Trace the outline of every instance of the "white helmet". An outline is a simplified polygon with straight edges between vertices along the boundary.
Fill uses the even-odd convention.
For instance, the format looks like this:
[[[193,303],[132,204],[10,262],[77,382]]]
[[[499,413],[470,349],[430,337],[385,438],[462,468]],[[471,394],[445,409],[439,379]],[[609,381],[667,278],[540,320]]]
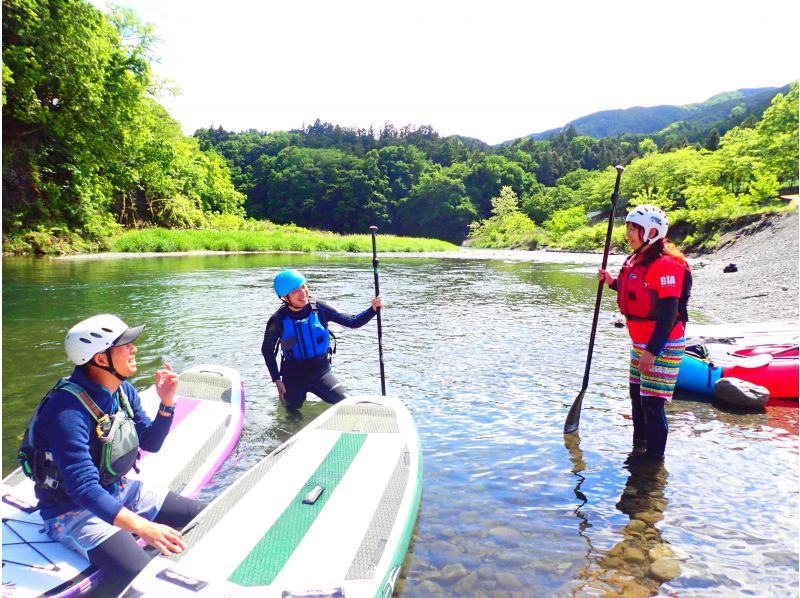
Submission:
[[[662,209],[650,204],[645,204],[635,208],[627,214],[626,223],[631,222],[640,226],[644,229],[643,238],[646,244],[651,244],[666,237],[669,225],[666,214]],[[651,230],[656,230],[657,234],[653,238],[649,238]]]
[[[67,354],[73,363],[80,365],[86,364],[97,354],[105,351],[113,346],[119,346],[133,342],[142,332],[144,325],[131,328],[116,316],[108,314],[101,314],[89,318],[78,323],[69,330],[65,339],[65,346]]]

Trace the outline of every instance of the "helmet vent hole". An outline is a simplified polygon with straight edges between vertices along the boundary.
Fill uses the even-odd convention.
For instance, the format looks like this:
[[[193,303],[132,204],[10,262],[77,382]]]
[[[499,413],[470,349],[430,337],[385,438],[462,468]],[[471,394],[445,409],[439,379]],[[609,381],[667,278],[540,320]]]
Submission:
[[[101,329],[106,332],[109,333],[114,332],[110,329],[105,327],[102,327]]]
[[[94,332],[91,332],[90,335],[96,338],[102,338],[102,335],[98,333]]]
[[[92,344],[92,341],[88,339],[82,337],[81,336],[80,341],[87,344]]]

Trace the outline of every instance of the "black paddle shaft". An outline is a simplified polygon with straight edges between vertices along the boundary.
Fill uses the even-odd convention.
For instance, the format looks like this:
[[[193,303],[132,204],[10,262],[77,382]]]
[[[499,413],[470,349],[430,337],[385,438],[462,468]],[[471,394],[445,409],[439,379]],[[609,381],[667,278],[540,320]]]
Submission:
[[[583,379],[582,388],[571,407],[565,422],[564,433],[568,434],[574,432],[578,429],[583,398],[588,386],[593,350],[595,341],[603,290],[605,282],[601,280],[598,285],[592,325],[584,375]],[[606,270],[608,258],[613,227],[614,216],[619,195],[619,190],[621,178],[624,167],[618,164],[616,167],[617,173],[614,191],[611,196],[612,207],[609,217],[602,261],[602,269]]]
[[[379,307],[376,311],[379,357],[381,383],[381,392],[384,397],[386,394],[386,390],[383,355],[382,342],[382,333],[381,310]],[[378,272],[379,261],[377,257],[376,240],[377,226],[370,226],[370,229],[372,237],[373,265],[375,296],[380,296],[379,283],[379,270]]]

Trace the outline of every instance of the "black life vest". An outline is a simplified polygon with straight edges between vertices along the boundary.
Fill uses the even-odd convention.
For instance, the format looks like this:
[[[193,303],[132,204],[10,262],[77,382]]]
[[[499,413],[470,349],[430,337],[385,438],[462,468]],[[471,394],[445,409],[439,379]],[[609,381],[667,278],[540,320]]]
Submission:
[[[649,264],[647,266],[633,263],[637,254],[633,254],[626,259],[617,279],[617,303],[621,312],[628,320],[641,321],[653,321],[657,320],[658,293],[648,287],[645,281]],[[690,297],[692,285],[692,275],[688,264],[684,264],[684,274],[678,306],[677,321],[688,322],[688,302]]]
[[[286,306],[282,306],[281,322],[282,328],[281,337],[279,343],[283,359],[289,361],[309,360],[324,357],[330,358],[332,352],[331,345],[331,334],[328,329],[326,323],[320,316],[316,301],[309,301],[311,308],[306,318],[295,319],[290,316],[291,312]]]
[[[139,456],[139,441],[134,422],[132,409],[124,390],[120,387],[120,398],[121,408],[112,414],[107,414],[102,411],[83,388],[71,381],[62,379],[46,394],[37,407],[23,435],[23,439],[18,451],[18,460],[24,473],[33,480],[37,487],[55,490],[61,485],[63,478],[50,451],[37,448],[34,443],[34,432],[37,421],[43,407],[57,391],[64,390],[75,396],[97,422],[96,431],[100,444],[89,448],[99,472],[101,485],[107,487],[115,483],[133,468]]]

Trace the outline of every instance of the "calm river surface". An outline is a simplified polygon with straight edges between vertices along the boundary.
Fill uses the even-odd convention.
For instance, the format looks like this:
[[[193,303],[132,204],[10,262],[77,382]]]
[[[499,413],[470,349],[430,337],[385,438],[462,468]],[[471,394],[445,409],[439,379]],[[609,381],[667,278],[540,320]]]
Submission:
[[[698,402],[676,401],[668,409],[670,435],[664,468],[629,470],[624,464],[630,445],[626,331],[611,326],[612,297],[604,303],[578,440],[566,442],[562,432],[565,416],[581,386],[594,304],[598,257],[562,254],[461,252],[458,257],[381,257],[381,290],[388,302],[383,314],[386,390],[402,398],[415,416],[424,450],[424,491],[417,532],[399,590],[403,596],[459,595],[534,596],[600,595],[625,590],[627,595],[734,596],[798,596],[798,409],[773,408],[763,415],[735,415]],[[100,312],[116,313],[131,325],[148,325],[137,346],[140,375],[133,381],[140,389],[149,385],[163,354],[180,370],[200,362],[222,363],[241,370],[247,397],[247,422],[238,448],[202,495],[209,500],[327,407],[323,402],[307,403],[301,418],[292,418],[280,407],[259,351],[266,319],[279,306],[270,285],[279,268],[296,267],[306,274],[313,294],[350,313],[365,309],[373,292],[371,256],[243,255],[63,260],[3,259],[3,472],[10,472],[22,430],[35,404],[57,378],[70,372],[63,349],[65,330],[81,319]],[[339,342],[333,368],[353,393],[380,393],[375,323],[354,332],[334,326]],[[661,584],[646,574],[652,560],[671,555],[680,563],[680,575]]]

